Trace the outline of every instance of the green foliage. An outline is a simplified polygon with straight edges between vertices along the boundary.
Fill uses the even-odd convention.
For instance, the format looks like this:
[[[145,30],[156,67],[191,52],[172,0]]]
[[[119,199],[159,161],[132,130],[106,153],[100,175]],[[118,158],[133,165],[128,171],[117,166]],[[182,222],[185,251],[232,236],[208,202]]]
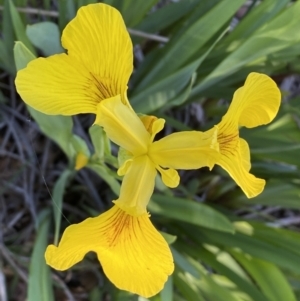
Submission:
[[[149,205],[149,209],[154,213],[161,216],[177,220],[186,222],[204,227],[221,231],[233,233],[234,229],[231,223],[224,215],[210,207],[204,204],[193,202],[187,199],[183,199],[167,196],[157,195],[153,195],[152,201]],[[169,210],[170,207],[173,210]]]
[[[47,208],[39,214],[37,226],[37,234],[33,251],[31,258],[31,262],[29,270],[28,291],[27,299],[33,301],[38,301],[42,300],[47,301],[54,301],[54,297],[52,287],[52,283],[50,271],[50,267],[46,263],[44,257],[44,253],[48,243],[48,236],[50,225],[50,212]]]
[[[31,25],[26,27],[26,33],[33,45],[42,50],[44,55],[47,56],[58,53],[62,53],[64,51],[60,43],[60,33],[57,25],[51,22],[42,22]]]
[[[64,191],[65,191],[69,180],[70,180],[73,175],[72,171],[68,169],[61,173],[61,174],[54,186],[52,198],[53,206],[54,219],[55,223],[54,240],[54,244],[57,245],[59,240],[60,227],[61,223],[62,213],[62,208]]]
[[[249,130],[241,130],[241,136],[248,141],[251,149],[253,173],[266,179],[267,183],[264,193],[249,201],[225,173],[216,168],[210,173],[205,170],[191,180],[184,181],[175,192],[166,188],[157,180],[157,192],[148,206],[154,221],[165,232],[164,236],[171,243],[176,269],[159,295],[149,299],[153,301],[169,301],[173,300],[202,301],[295,301],[300,295],[300,234],[292,229],[281,229],[281,224],[270,214],[261,212],[260,208],[279,206],[283,209],[300,209],[300,196],[299,181],[300,171],[299,150],[300,146],[299,123],[300,114],[299,97],[283,103],[277,118],[271,125]],[[169,39],[167,43],[151,42],[149,47],[145,37],[132,36],[134,43],[142,49],[144,57],[142,61],[138,61],[130,82],[129,99],[135,109],[139,112],[161,116],[176,130],[207,128],[218,122],[226,109],[217,102],[220,98],[230,100],[234,91],[251,71],[262,72],[274,76],[300,71],[299,49],[300,37],[299,26],[300,2],[285,0],[278,1],[266,0],[253,7],[235,28],[228,30],[232,18],[246,0],[185,0],[169,3],[160,8],[156,6],[159,1],[108,0],[103,2],[113,5],[120,10],[128,27],[154,34],[159,34]],[[90,141],[86,141],[73,133],[73,119],[66,116],[48,116],[28,107],[30,113],[44,134],[55,142],[68,158],[68,165],[53,186],[54,240],[56,244],[61,231],[62,206],[66,189],[75,176],[74,166],[77,154],[82,153],[88,157],[87,169],[91,170],[107,184],[111,199],[115,199],[120,190],[119,178],[114,170],[118,167],[115,149],[109,142],[102,128],[96,125],[89,127]],[[46,56],[63,52],[60,42],[60,33],[79,7],[97,1],[79,0],[66,0],[58,1],[59,16],[56,24],[46,21],[25,26],[16,8],[21,3],[5,0],[0,45],[0,67],[11,74],[15,73],[14,61],[18,71],[36,57],[37,50]],[[49,232],[50,215],[47,211],[40,213],[40,222],[34,246],[29,273],[28,300],[53,300],[51,278],[43,257]],[[145,300],[126,293],[120,293],[105,282],[102,288],[93,288],[89,295],[89,300],[99,300],[108,290],[118,300]],[[192,122],[187,124],[175,115],[190,110],[193,101],[204,115],[201,126]],[[83,207],[86,216],[92,212],[98,215],[97,205],[90,202]],[[238,215],[240,211],[252,214],[258,221],[250,221],[246,215]],[[43,1],[43,9],[49,9],[51,1]]]

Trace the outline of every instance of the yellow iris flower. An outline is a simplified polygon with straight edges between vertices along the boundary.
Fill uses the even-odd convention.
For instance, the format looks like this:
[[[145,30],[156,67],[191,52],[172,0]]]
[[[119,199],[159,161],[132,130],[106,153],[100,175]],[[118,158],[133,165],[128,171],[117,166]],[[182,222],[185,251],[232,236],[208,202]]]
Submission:
[[[106,275],[118,288],[130,291],[146,297],[154,295],[161,290],[168,276],[173,272],[174,266],[171,252],[165,240],[151,223],[146,208],[154,189],[157,171],[161,174],[163,182],[170,187],[176,187],[179,183],[179,177],[176,169],[196,169],[206,165],[212,168],[213,163],[207,153],[217,152],[218,148],[216,133],[208,135],[195,131],[175,133],[153,143],[154,136],[163,128],[164,120],[146,116],[140,118],[127,106],[123,104],[122,99],[118,96],[111,99],[104,100],[99,104],[96,123],[103,126],[109,138],[121,147],[126,154],[126,158],[117,172],[121,175],[125,175],[122,183],[120,195],[113,208],[96,218],[90,218],[77,225],[71,225],[66,229],[58,246],[50,245],[46,252],[46,260],[48,264],[59,270],[68,269],[82,259],[87,252],[92,251],[96,252]]]
[[[153,141],[156,134],[163,128],[164,120],[146,116],[140,118],[127,106],[123,104],[119,96],[102,101],[98,108],[96,123],[102,126],[111,140],[122,147],[123,162],[118,171],[119,174],[124,176],[119,199],[114,201],[115,206],[105,213],[95,218],[90,218],[77,225],[72,225],[67,228],[58,247],[52,245],[47,248],[46,259],[49,264],[57,269],[64,270],[81,260],[86,253],[91,250],[96,252],[106,274],[117,287],[134,292],[146,297],[152,296],[161,290],[164,283],[173,270],[172,256],[166,243],[151,223],[146,208],[154,189],[154,183],[157,172],[161,174],[163,182],[170,187],[176,187],[180,181],[176,169],[193,169],[207,166],[211,169],[215,163],[226,169],[248,197],[253,197],[261,192],[265,184],[264,180],[255,178],[250,172],[250,154],[247,142],[239,137],[239,126],[253,127],[268,123],[276,116],[280,103],[280,92],[273,80],[264,74],[252,73],[248,77],[244,86],[237,90],[228,111],[217,126],[204,133],[195,131],[175,133],[165,137],[157,141]]]
[[[59,270],[65,270],[82,260],[86,253],[92,250],[96,253],[106,275],[117,287],[147,297],[154,295],[161,290],[168,276],[173,272],[174,266],[171,252],[165,240],[151,223],[146,208],[154,189],[156,174],[159,172],[165,185],[175,188],[179,183],[179,176],[176,169],[195,169],[205,166],[212,168],[216,163],[225,168],[249,198],[263,191],[264,180],[257,179],[249,173],[250,167],[250,158],[248,144],[239,137],[238,126],[252,127],[270,122],[276,114],[279,106],[280,96],[277,88],[273,81],[265,75],[251,74],[243,87],[236,92],[230,108],[219,124],[207,132],[194,131],[175,133],[154,142],[155,136],[164,127],[164,120],[146,116],[139,118],[132,109],[126,96],[127,84],[133,69],[132,44],[122,18],[118,11],[106,4],[94,4],[81,8],[74,20],[69,23],[63,32],[62,44],[69,54],[60,54],[45,58],[39,58],[29,63],[26,68],[18,72],[16,80],[17,90],[27,104],[46,114],[74,115],[80,113],[96,113],[96,123],[103,126],[109,138],[121,147],[120,156],[123,160],[118,171],[119,175],[124,175],[120,195],[111,209],[97,217],[87,219],[81,223],[69,226],[65,231],[58,246],[49,245],[45,255],[48,264]],[[77,169],[81,167],[82,163],[79,158]]]
[[[153,142],[155,134],[163,128],[164,120],[146,116],[140,119],[133,111],[126,97],[127,83],[132,71],[132,45],[121,16],[117,10],[104,4],[96,4],[81,8],[75,18],[66,27],[62,36],[62,45],[68,50],[68,54],[60,54],[44,58],[39,58],[30,62],[26,68],[19,71],[16,80],[17,90],[27,104],[44,113],[70,115],[81,113],[96,113],[96,123],[103,126],[112,141],[120,145],[126,153],[127,159],[118,171],[120,175],[125,175],[122,185],[119,199],[115,201],[115,206],[100,216],[88,219],[79,224],[69,226],[65,231],[58,246],[50,245],[47,249],[45,255],[48,264],[58,270],[66,270],[81,260],[90,251],[95,251],[106,275],[117,287],[147,297],[154,295],[160,291],[168,277],[173,271],[174,267],[172,255],[166,241],[151,223],[146,208],[154,189],[154,182],[158,170],[162,176],[163,181],[169,188],[179,185],[179,176],[175,169],[193,169],[205,166],[213,167],[209,156],[205,156],[206,152],[217,151],[216,133],[208,136],[200,132],[185,132],[173,134],[157,142]],[[81,168],[81,160],[76,167]]]

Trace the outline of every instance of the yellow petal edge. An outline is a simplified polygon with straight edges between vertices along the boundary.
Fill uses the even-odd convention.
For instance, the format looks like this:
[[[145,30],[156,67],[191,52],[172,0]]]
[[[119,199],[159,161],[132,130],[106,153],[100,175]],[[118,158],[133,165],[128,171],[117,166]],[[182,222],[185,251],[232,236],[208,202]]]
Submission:
[[[165,240],[152,224],[147,213],[137,217],[128,214],[117,206],[113,206],[111,209],[97,217],[93,218],[89,218],[78,224],[74,224],[68,227],[65,231],[58,246],[49,245],[46,250],[45,256],[47,264],[58,270],[65,270],[82,260],[86,253],[93,251],[96,253],[106,275],[119,289],[125,290],[142,296],[148,298],[158,293],[163,287],[169,275],[171,275],[174,269],[174,265],[172,255],[168,245]]]
[[[244,85],[235,92],[232,102],[224,118],[228,119],[237,120],[238,126],[244,126],[250,128],[270,123],[274,119],[278,112],[281,100],[281,93],[275,82],[267,75],[253,72],[248,75]]]

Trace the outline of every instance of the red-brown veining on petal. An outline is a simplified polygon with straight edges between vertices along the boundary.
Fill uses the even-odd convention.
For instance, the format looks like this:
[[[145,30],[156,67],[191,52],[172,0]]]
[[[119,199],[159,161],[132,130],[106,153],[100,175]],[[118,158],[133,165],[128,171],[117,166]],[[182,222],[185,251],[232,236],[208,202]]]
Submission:
[[[133,236],[136,236],[136,228],[140,226],[139,217],[132,216],[122,210],[117,208],[115,214],[110,217],[106,222],[106,224],[101,227],[101,235],[106,236],[109,247],[113,247],[125,241],[133,239]]]
[[[106,77],[100,77],[90,72],[90,77],[86,79],[88,80],[84,86],[87,96],[91,97],[91,95],[94,95],[95,100],[98,102],[105,99],[111,98],[115,96],[120,94],[122,96],[124,91],[121,91],[121,90],[117,85],[113,79]]]
[[[222,123],[219,128],[217,140],[218,140],[220,153],[225,156],[229,157],[231,155],[233,157],[238,150],[239,144],[239,134],[238,129],[234,130],[230,126],[230,125],[226,123]]]

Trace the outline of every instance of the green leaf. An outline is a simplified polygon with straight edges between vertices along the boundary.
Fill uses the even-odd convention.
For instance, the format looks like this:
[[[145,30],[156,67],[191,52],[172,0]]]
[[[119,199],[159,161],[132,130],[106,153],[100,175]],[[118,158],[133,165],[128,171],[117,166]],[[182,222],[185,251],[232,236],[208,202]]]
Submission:
[[[15,70],[13,54],[12,55],[12,50],[14,46],[14,42],[15,38],[10,9],[10,0],[4,0],[3,10],[2,17],[2,34],[3,40],[0,39],[0,60],[5,69],[12,74],[15,74],[16,70]]]
[[[230,221],[223,215],[219,212],[204,204],[191,201],[191,200],[173,197],[168,197],[160,195],[154,194],[149,205],[149,210],[153,213],[166,217],[182,221],[203,227],[217,230],[219,231],[232,233],[234,232],[234,228]]]
[[[151,83],[157,82],[172,74],[187,63],[189,59],[199,51],[199,49],[207,43],[230,19],[236,11],[246,0],[238,0],[234,1],[228,0],[224,0],[215,5],[211,10],[202,17],[197,19],[194,23],[184,30],[184,32],[179,36],[172,39],[162,50],[160,54],[160,58],[153,67],[142,80],[138,87],[139,90],[144,89]],[[218,22],[214,21],[218,19]]]
[[[291,0],[283,0],[279,1],[269,0],[265,0],[260,3],[256,6],[243,18],[239,24],[227,38],[224,42],[226,44],[229,42],[237,43],[237,41],[242,40],[248,38],[258,29],[265,24],[272,20]]]
[[[112,173],[105,165],[98,163],[90,163],[86,166],[98,174],[110,187],[117,197],[118,195],[119,197],[120,189],[120,184],[112,174]]]
[[[173,244],[176,240],[177,238],[176,236],[169,234],[165,232],[159,231],[160,233],[164,238],[169,245]]]
[[[175,288],[176,287],[184,298],[184,300],[189,300],[206,301],[208,300],[204,298],[202,293],[199,287],[196,282],[194,277],[191,276],[191,274],[182,272],[177,270],[176,269],[173,277],[174,279]]]
[[[36,53],[34,48],[28,38],[26,34],[24,25],[23,24],[19,14],[16,9],[12,1],[13,0],[9,0],[9,5],[11,17],[15,33],[18,40],[24,43],[24,45],[28,48],[30,52],[32,52],[35,57],[36,55]]]
[[[33,45],[42,50],[43,54],[47,56],[64,52],[64,50],[61,46],[60,39],[60,34],[58,26],[54,23],[45,21],[47,22],[42,22],[32,25],[28,25],[26,29],[26,33]]]
[[[136,112],[142,112],[146,114],[162,107],[170,100],[176,97],[181,90],[187,85],[198,66],[198,61],[188,65],[173,74],[154,84],[145,89],[143,89],[138,94],[135,90],[135,94],[130,97],[130,101]]]
[[[60,0],[58,3],[59,18],[58,23],[59,23],[59,27],[62,31],[64,29],[68,22],[74,18],[76,14],[75,4],[75,0]]]
[[[224,31],[214,42],[208,50],[201,56],[195,60],[191,63],[169,76],[143,90],[139,92],[139,88],[135,90],[133,96],[130,97],[132,106],[139,112],[148,113],[163,107],[166,105],[166,108],[173,104],[181,104],[186,98],[189,95],[192,84],[193,85],[195,78],[195,71],[219,41],[225,35],[226,31]]]
[[[89,158],[90,156],[90,152],[88,147],[86,143],[82,138],[77,135],[73,134],[70,140],[70,144],[71,144],[76,154],[81,153],[85,155],[85,156]]]
[[[232,251],[233,255],[247,271],[255,281],[262,291],[269,299],[271,301],[283,301],[281,300],[297,301],[290,286],[281,271],[274,264],[255,258],[245,255],[237,251]]]
[[[15,43],[14,50],[13,48],[14,53],[15,63],[17,70],[20,70],[26,67],[28,63],[32,60],[36,58],[34,55],[22,42],[18,41]]]
[[[199,0],[185,0],[187,1],[171,2],[159,9],[152,12],[145,17],[141,22],[141,23],[136,26],[136,28],[142,31],[153,33],[157,32],[173,24],[181,18],[185,16],[193,10],[199,4]],[[168,16],[168,18],[165,17]]]
[[[50,267],[46,264],[45,260],[44,255],[48,241],[48,237],[50,221],[50,211],[46,209],[39,214],[38,221],[38,230],[30,262],[29,271],[28,287],[27,300],[34,301],[54,301],[54,296],[52,288],[52,282],[50,272]]]
[[[185,244],[180,244],[180,249],[189,254],[200,261],[206,264],[216,271],[218,274],[226,276],[230,280],[242,291],[249,295],[253,301],[269,301],[257,288],[251,281],[246,273],[240,266],[232,256],[227,252],[214,246],[205,246],[205,248],[201,246],[196,246],[190,247]],[[178,246],[178,244],[175,245]]]
[[[62,172],[59,178],[56,182],[53,189],[52,201],[53,205],[53,209],[55,225],[54,240],[54,244],[56,245],[58,244],[60,229],[62,213],[63,196],[68,182],[71,178],[73,175],[73,171],[67,169]]]
[[[109,155],[111,154],[110,143],[109,139],[108,139],[106,134],[102,127],[97,125],[98,124],[95,124],[89,128],[89,134],[91,138],[94,148],[95,156],[101,160],[103,160],[105,155]]]
[[[141,0],[114,0],[112,4],[115,7],[120,11],[125,22],[125,23],[128,27],[132,27],[139,23],[143,18],[148,11],[150,9],[155,5],[158,0],[147,0],[149,1]]]
[[[161,301],[173,301],[173,277],[171,276],[170,275],[167,281],[164,286],[163,290],[160,293],[160,297]]]
[[[268,243],[268,242],[261,240],[256,237],[252,235],[247,235],[237,232],[234,235],[223,232],[215,231],[207,229],[205,231],[201,228],[198,228],[197,233],[186,232],[195,242],[202,243],[206,243],[217,246],[222,248],[226,247],[227,252],[228,251],[234,248],[238,248],[246,252],[250,255],[273,263],[280,267],[287,269],[296,273],[298,273],[300,268],[300,263],[298,255],[283,248],[275,248],[274,245]]]
[[[78,7],[79,7],[90,4],[96,3],[99,1],[95,0],[78,0]],[[104,0],[103,2],[105,2]]]
[[[191,77],[190,83],[187,85],[185,89],[184,89],[174,98],[168,101],[168,103],[164,106],[164,110],[167,110],[175,106],[179,106],[184,104],[184,103],[188,98],[191,92],[192,88],[193,84],[194,85],[197,75],[196,73],[193,73]]]
[[[228,197],[233,199],[234,202],[240,202],[248,204],[258,204],[270,206],[281,206],[287,208],[291,208],[300,209],[300,192],[299,185],[294,185],[289,183],[285,183],[281,180],[273,180],[267,182],[266,187],[262,193],[256,197],[250,200],[245,197],[242,193],[235,195],[230,194]]]
[[[199,272],[194,266],[194,265],[189,262],[186,257],[179,252],[173,247],[171,247],[172,255],[173,255],[176,266],[180,267],[182,270],[188,273],[196,278],[198,278],[200,277],[200,273]]]
[[[263,241],[269,242],[275,246],[275,248],[283,248],[288,250],[299,255],[300,257],[300,233],[292,231],[292,230],[277,228],[269,227],[263,224],[256,222],[252,222],[250,223],[254,230],[254,234],[255,236]]]
[[[298,25],[297,17],[300,13],[300,2],[296,2],[287,9],[276,18],[263,26],[257,31],[239,47],[228,55],[202,82],[193,89],[192,94],[194,96],[236,72],[246,65],[259,59],[266,60],[269,55],[298,43],[300,39],[300,33],[297,29],[299,24]]]
[[[47,115],[40,112],[36,110],[29,106],[27,108],[31,115],[37,123],[44,134],[51,139],[56,142],[69,159],[72,160],[74,156],[74,150],[71,143],[73,137],[72,133],[73,123],[71,116],[53,115]]]
[[[225,301],[229,300],[234,301],[248,301],[249,299],[247,295],[246,297],[244,292],[240,292],[235,288],[233,283],[232,283],[226,278],[222,276],[213,274],[209,275],[202,273],[202,279],[199,283],[199,286],[203,294],[208,300],[215,301]],[[232,285],[234,287],[231,289]]]

